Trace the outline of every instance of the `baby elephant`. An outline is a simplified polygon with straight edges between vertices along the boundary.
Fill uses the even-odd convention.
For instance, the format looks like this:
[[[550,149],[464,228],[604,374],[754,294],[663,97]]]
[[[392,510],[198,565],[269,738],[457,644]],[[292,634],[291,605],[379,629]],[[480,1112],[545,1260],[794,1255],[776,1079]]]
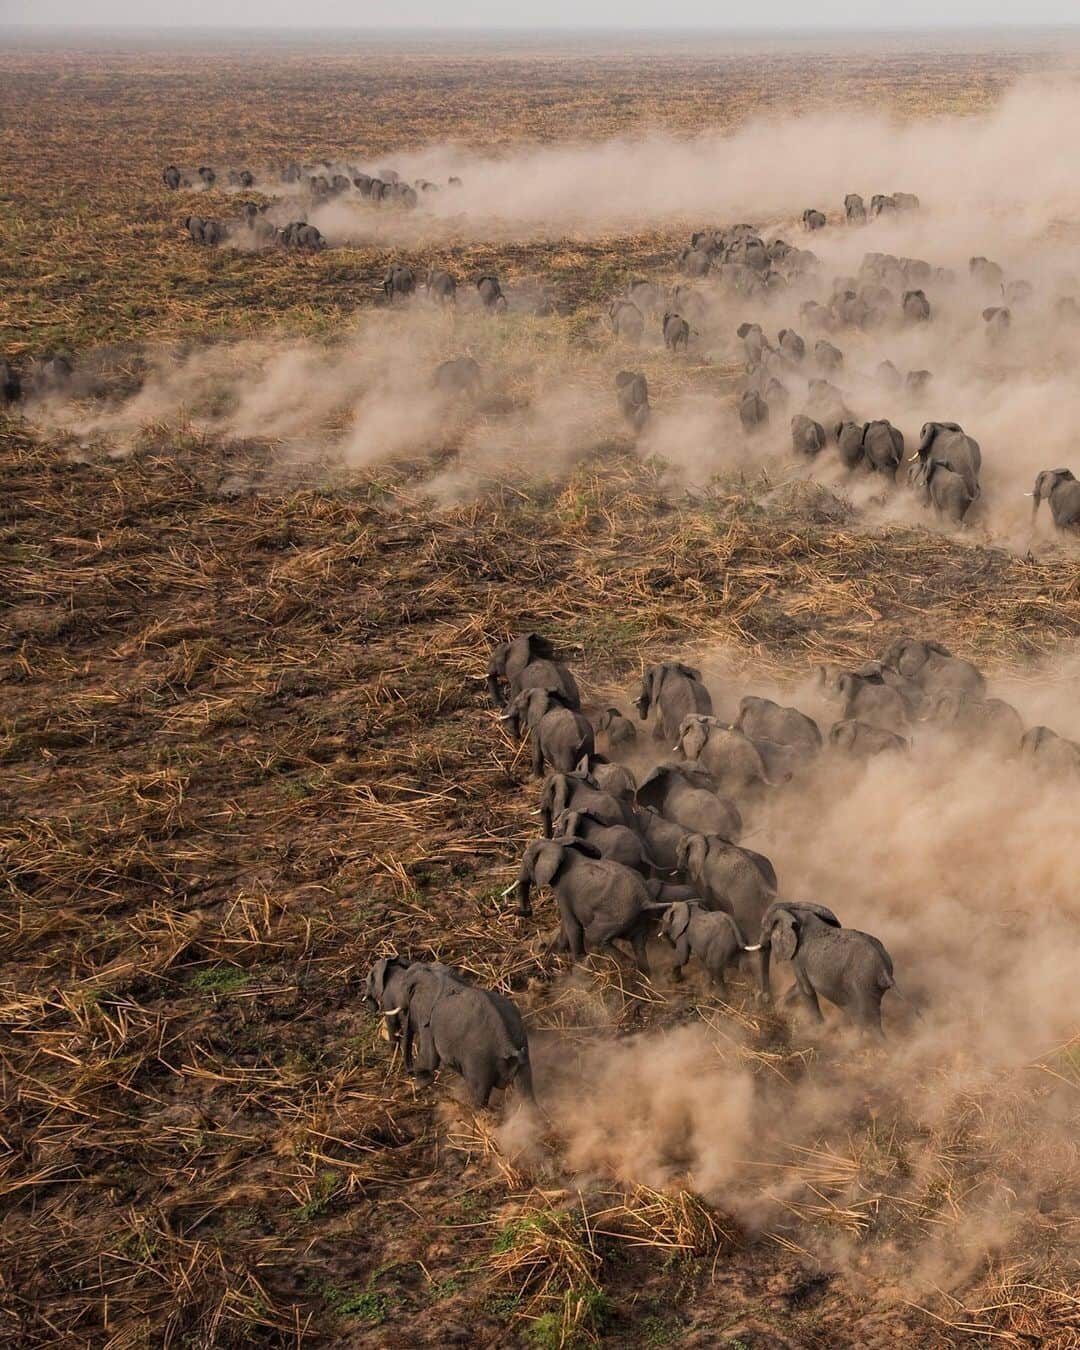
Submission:
[[[640,433],[648,422],[651,410],[649,402],[648,387],[645,375],[638,372],[622,371],[615,376],[616,394],[620,410],[624,418],[636,433]]]
[[[762,951],[761,988],[763,997],[770,998],[769,957],[791,962],[796,983],[787,999],[799,997],[818,1022],[823,1021],[819,996],[848,1011],[861,1029],[882,1038],[881,1003],[884,994],[895,985],[892,960],[881,942],[871,935],[842,927],[833,912],[821,906],[777,901],[764,913],[759,945],[748,949]]]
[[[546,689],[532,688],[517,694],[499,718],[508,723],[513,733],[519,736],[526,730],[530,741],[533,774],[542,777],[545,763],[550,764],[555,772],[571,773],[582,759],[594,753],[594,739],[592,726],[585,717],[573,709],[556,693]]]
[[[616,755],[624,750],[632,752],[637,743],[637,729],[632,720],[627,717],[616,707],[608,707],[595,720],[595,733],[598,750],[608,755]]]
[[[665,911],[659,933],[675,947],[675,962],[671,974],[675,981],[681,981],[683,968],[691,957],[697,958],[707,972],[718,992],[725,993],[725,970],[738,960],[746,944],[734,918],[729,913],[706,911],[694,902],[676,902]]]

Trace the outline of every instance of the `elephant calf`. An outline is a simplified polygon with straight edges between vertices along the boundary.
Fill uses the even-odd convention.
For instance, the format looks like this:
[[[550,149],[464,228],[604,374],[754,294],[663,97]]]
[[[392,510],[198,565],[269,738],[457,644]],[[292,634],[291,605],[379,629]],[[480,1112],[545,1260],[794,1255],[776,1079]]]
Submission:
[[[569,773],[586,757],[592,756],[595,748],[592,725],[580,713],[570,708],[558,694],[544,689],[533,688],[521,692],[511,702],[501,718],[508,723],[514,735],[520,736],[524,729],[529,735],[533,774],[542,777],[545,763],[550,764],[556,772]]]
[[[608,707],[595,720],[595,732],[597,749],[609,755],[617,755],[623,751],[632,752],[637,742],[637,730],[635,724],[616,707]]]
[[[819,996],[846,1010],[861,1029],[882,1038],[881,1003],[884,994],[895,985],[892,959],[880,941],[867,933],[843,928],[834,914],[825,907],[777,901],[764,914],[759,945],[748,949],[762,951],[762,995],[770,997],[769,957],[791,962],[796,982],[788,997],[798,996],[818,1022],[823,1021]]]
[[[728,967],[737,962],[746,944],[736,920],[729,913],[705,911],[692,902],[676,902],[666,910],[660,925],[660,934],[673,945],[676,954],[671,977],[681,982],[683,968],[692,956],[700,962],[721,994],[726,991],[725,974]]]
[[[812,208],[807,208],[802,215],[802,224],[807,231],[815,231],[823,228],[827,225],[827,220],[825,214],[819,210]]]
[[[507,307],[507,301],[497,277],[493,275],[486,275],[478,279],[476,285],[478,295],[484,307],[492,312],[504,312]]]

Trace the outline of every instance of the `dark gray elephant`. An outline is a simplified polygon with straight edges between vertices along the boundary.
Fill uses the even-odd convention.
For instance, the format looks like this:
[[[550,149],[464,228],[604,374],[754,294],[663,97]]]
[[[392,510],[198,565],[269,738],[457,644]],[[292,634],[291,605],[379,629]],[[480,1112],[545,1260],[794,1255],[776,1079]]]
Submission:
[[[609,707],[599,714],[594,724],[597,749],[610,756],[632,752],[637,745],[637,729],[633,721],[627,717],[617,707]]]
[[[226,224],[215,219],[208,219],[203,222],[202,241],[205,245],[215,246],[225,241],[228,236],[229,230]]]
[[[976,285],[1000,293],[1004,280],[1004,274],[1002,268],[997,264],[981,256],[969,258],[969,274]]]
[[[541,840],[531,843],[526,849],[515,887],[519,915],[531,916],[530,888],[548,887],[553,891],[559,908],[562,939],[575,962],[584,958],[587,949],[596,949],[622,962],[622,955],[612,944],[617,940],[630,941],[639,970],[649,973],[645,941],[655,903],[644,879],[637,871],[609,859],[604,859],[597,848],[581,839]]]
[[[755,741],[767,741],[777,745],[790,747],[801,755],[808,756],[816,754],[822,747],[821,733],[815,722],[797,709],[780,705],[770,699],[747,695],[741,700],[738,715],[733,725]]]
[[[923,719],[975,745],[1008,755],[1015,754],[1019,751],[1024,732],[1023,722],[1018,712],[1005,701],[995,698],[977,698],[955,690],[942,690],[927,699],[924,706]]]
[[[569,810],[556,817],[553,822],[553,839],[580,838],[593,845],[602,857],[620,863],[647,878],[651,878],[657,867],[649,852],[645,841],[635,830],[623,825],[609,825],[591,812]]]
[[[808,231],[816,231],[825,227],[827,223],[826,215],[819,210],[812,208],[807,208],[802,214],[801,220],[804,228]]]
[[[1007,307],[999,306],[985,308],[981,313],[985,326],[984,331],[988,340],[995,344],[1001,343],[1008,335],[1011,325],[1011,312]]]
[[[22,382],[19,373],[5,360],[0,360],[0,404],[7,406],[18,402],[22,396]]]
[[[897,639],[889,645],[879,658],[882,667],[896,672],[919,687],[926,698],[947,690],[954,690],[980,699],[985,697],[986,681],[981,671],[971,662],[954,656],[943,646],[938,643],[904,636]]]
[[[352,182],[354,187],[363,199],[370,197],[371,185],[373,181],[372,176],[367,174],[359,172],[353,175]]]
[[[874,194],[871,199],[869,215],[872,219],[895,214],[897,207],[896,199],[892,196],[885,194]]]
[[[555,772],[570,773],[583,758],[593,755],[595,747],[592,726],[580,713],[568,707],[559,695],[548,690],[533,688],[522,691],[516,696],[501,715],[516,737],[528,733],[531,753],[532,771],[536,777],[542,777],[545,764],[549,764]]]
[[[736,797],[790,780],[791,775],[775,752],[776,747],[763,747],[738,730],[714,717],[694,713],[683,720],[674,749],[680,752],[689,760],[698,762],[715,780],[721,792]]]
[[[853,719],[847,719],[836,722],[829,730],[829,745],[856,759],[867,759],[882,753],[906,752],[910,747],[909,741],[897,733]]]
[[[872,323],[873,317],[870,307],[860,295],[857,288],[854,287],[841,291],[833,297],[828,308],[832,321],[835,325],[860,328],[864,328]]]
[[[669,311],[664,314],[662,324],[662,333],[665,346],[673,353],[677,353],[681,345],[683,351],[687,350],[690,333],[689,323],[680,315]]]
[[[426,293],[429,298],[444,306],[455,303],[457,284],[455,279],[447,270],[433,268],[428,271],[425,285]]]
[[[192,241],[198,243],[203,243],[203,231],[205,223],[203,218],[193,215],[189,215],[183,219],[182,226],[188,234]]]
[[[791,418],[792,447],[794,454],[815,457],[824,449],[827,443],[826,433],[821,424],[804,414],[797,414]]]
[[[653,807],[638,809],[635,813],[635,828],[656,868],[663,874],[674,874],[677,870],[677,851],[681,841],[690,833],[682,827],[668,820]]]
[[[944,468],[962,479],[971,500],[975,500],[980,494],[979,476],[981,468],[981,450],[977,441],[965,433],[960,425],[952,422],[928,422],[922,426],[920,443],[915,453],[920,463],[920,475],[925,481],[934,467]]]
[[[686,830],[703,834],[717,834],[729,839],[737,839],[742,830],[742,818],[735,803],[719,794],[712,776],[692,762],[661,764],[647,775],[635,793],[638,807],[654,807],[667,819]]]
[[[615,335],[633,343],[640,342],[644,332],[644,314],[633,301],[617,299],[610,304],[608,312],[609,323]]]
[[[905,321],[910,322],[928,322],[932,314],[930,304],[923,290],[919,289],[905,291],[902,302],[902,310]]]
[[[330,180],[331,192],[335,195],[340,195],[350,190],[352,185],[350,179],[345,174],[335,173]]]
[[[784,328],[778,332],[778,348],[783,357],[792,365],[798,365],[802,363],[806,354],[806,344],[802,337],[792,329]]]
[[[958,526],[963,525],[970,510],[976,499],[964,478],[941,465],[931,463],[910,473],[909,477],[914,488],[921,493],[923,504],[932,507],[936,514]]]
[[[367,191],[365,195],[368,201],[373,205],[380,205],[384,196],[390,193],[390,185],[377,177],[373,177],[368,181]]]
[[[645,721],[653,708],[656,714],[653,730],[654,737],[662,738],[668,746],[674,744],[684,720],[694,713],[712,715],[712,700],[698,670],[682,663],[668,662],[647,667],[643,673],[641,689],[636,704],[640,720]]]
[[[671,978],[681,983],[683,969],[692,957],[698,960],[709,976],[718,993],[726,993],[725,973],[730,965],[736,965],[747,942],[732,914],[721,911],[711,912],[690,901],[675,902],[665,912],[658,932],[674,946],[675,957]]]
[[[384,280],[382,288],[388,303],[392,304],[399,299],[406,300],[414,293],[416,281],[414,272],[409,266],[394,264],[389,269]]]
[[[845,220],[848,225],[865,225],[867,217],[865,204],[861,195],[852,193],[845,196],[844,201]]]
[[[580,711],[580,697],[575,680],[566,666],[556,660],[552,644],[538,633],[527,633],[496,646],[490,655],[486,679],[489,695],[496,706],[501,707],[523,690],[533,688],[545,689],[560,694],[567,707]],[[502,687],[504,682],[508,687],[506,692]]]
[[[209,166],[200,166],[197,171],[199,177],[207,187],[211,187],[215,184],[217,175],[214,169]]]
[[[605,792],[632,803],[638,786],[632,771],[626,766],[609,762],[602,755],[594,754],[585,761],[589,775],[601,791]]]
[[[482,373],[479,364],[470,355],[449,359],[439,364],[433,372],[432,379],[434,388],[444,395],[452,396],[462,394],[475,397],[479,391],[482,383]]]
[[[741,847],[720,835],[689,834],[680,841],[676,855],[678,870],[691,884],[696,894],[707,908],[732,913],[742,928],[749,933],[757,933],[765,912],[776,896],[777,878],[772,862],[763,855]]]
[[[843,702],[843,720],[855,720],[896,732],[904,731],[910,719],[910,707],[900,691],[877,678],[850,671],[834,671],[822,665],[819,669],[819,680],[822,688],[829,694]]]
[[[824,339],[820,339],[815,342],[814,351],[814,363],[819,370],[828,373],[835,373],[843,367],[844,361],[843,353],[832,343]]]
[[[760,324],[744,322],[737,328],[737,336],[742,340],[749,367],[757,365],[762,359],[769,346],[763,330]]]
[[[181,175],[179,169],[174,165],[168,165],[163,172],[163,181],[168,189],[174,191],[180,187],[181,179]]]
[[[648,423],[651,413],[646,376],[639,372],[622,371],[617,374],[615,381],[617,402],[623,417],[636,433],[640,434]]]
[[[1039,768],[1058,775],[1080,775],[1080,744],[1062,736],[1043,725],[1029,729],[1021,739],[1020,755]]]
[[[846,469],[850,471],[860,466],[864,460],[863,427],[852,421],[841,421],[834,426],[833,432],[841,461]]]
[[[757,432],[769,422],[769,405],[756,389],[747,389],[741,396],[738,409],[740,422],[745,432]]]
[[[567,810],[585,811],[608,826],[621,825],[636,829],[638,822],[638,816],[632,804],[611,793],[601,790],[585,765],[580,765],[570,774],[555,773],[548,776],[541,789],[540,808],[543,836],[551,838],[554,819]]]
[[[690,248],[682,251],[678,259],[678,268],[681,274],[688,277],[698,278],[706,276],[711,264],[711,255],[709,251],[703,248]]]
[[[486,275],[478,279],[476,286],[481,302],[486,309],[493,312],[503,312],[507,307],[507,302],[497,277],[493,275]]]
[[[514,1083],[528,1100],[534,1101],[528,1040],[520,1014],[511,1001],[497,992],[476,988],[445,967],[414,962],[393,984],[401,1000],[400,1014],[405,1020],[405,1043],[416,1037],[417,1047],[414,1058],[410,1046],[405,1062],[417,1083],[427,1084],[439,1068],[449,1070],[463,1077],[478,1108],[486,1108],[493,1089],[505,1090]]]
[[[71,362],[66,356],[55,353],[44,353],[32,361],[26,371],[26,386],[31,393],[39,397],[60,393],[70,383],[73,373],[73,367]]]
[[[1042,500],[1048,502],[1054,526],[1060,530],[1070,529],[1080,525],[1080,483],[1068,468],[1041,471],[1035,481],[1033,494],[1032,522],[1036,519]]]
[[[897,472],[904,459],[904,438],[902,432],[886,419],[878,419],[866,423],[863,428],[862,441],[865,462],[869,468],[894,480]]]
[[[762,952],[762,995],[769,998],[769,958],[791,962],[796,984],[787,998],[798,997],[818,1022],[824,1021],[819,1002],[820,996],[848,1012],[856,1024],[865,1031],[882,1038],[881,1003],[884,994],[895,985],[892,960],[880,940],[868,934],[841,926],[835,915],[825,907],[778,901],[767,910],[762,922],[760,943],[756,949]]]

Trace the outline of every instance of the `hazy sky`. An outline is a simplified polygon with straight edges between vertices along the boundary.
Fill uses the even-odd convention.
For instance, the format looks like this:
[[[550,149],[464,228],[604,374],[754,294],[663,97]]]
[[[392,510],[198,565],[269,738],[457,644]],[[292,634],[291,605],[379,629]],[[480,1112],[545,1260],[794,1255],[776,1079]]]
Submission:
[[[423,27],[505,27],[526,28],[573,27],[707,27],[720,29],[972,27],[991,25],[1062,25],[1080,22],[1077,0],[904,0],[770,0],[769,5],[717,4],[715,0],[686,0],[676,8],[657,0],[521,0],[512,7],[499,0],[391,0],[225,0],[184,0],[181,4],[150,0],[0,0],[0,24],[81,26],[319,28]]]

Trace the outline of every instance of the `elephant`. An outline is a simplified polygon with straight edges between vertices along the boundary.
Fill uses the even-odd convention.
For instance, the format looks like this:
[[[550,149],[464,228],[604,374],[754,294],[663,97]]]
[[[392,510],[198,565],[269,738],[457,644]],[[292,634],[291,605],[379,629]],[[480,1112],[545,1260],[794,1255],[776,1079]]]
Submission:
[[[388,194],[384,190],[384,197],[388,195],[391,201],[403,209],[411,210],[416,208],[419,202],[418,192],[411,186],[402,182],[390,184],[390,189]]]
[[[634,343],[640,342],[644,332],[644,315],[637,305],[628,300],[614,300],[609,307],[608,316],[612,331],[618,336]]]
[[[330,181],[331,192],[336,195],[349,191],[352,185],[350,179],[346,176],[336,172],[332,177]]]
[[[931,316],[931,308],[924,291],[920,289],[906,291],[903,296],[902,309],[905,322],[928,322]]]
[[[992,289],[1000,293],[1004,280],[1004,274],[1001,266],[981,256],[969,258],[969,274],[976,284],[986,289]]]
[[[554,819],[563,812],[571,809],[585,811],[608,826],[621,825],[636,829],[638,822],[638,815],[632,804],[608,792],[602,791],[584,764],[579,764],[571,774],[553,773],[545,780],[541,791],[540,808],[543,836],[550,839]]]
[[[897,206],[894,196],[883,194],[874,194],[871,199],[869,215],[873,219],[885,215],[895,214]]]
[[[530,1102],[534,1097],[527,1035],[518,1008],[501,994],[472,986],[445,967],[414,962],[392,985],[399,990],[400,1014],[405,1017],[406,1067],[418,1083],[428,1083],[438,1068],[450,1069],[464,1078],[478,1109],[486,1108],[493,1088],[506,1089],[514,1083]],[[409,1043],[415,1035],[418,1051],[414,1060]]]
[[[593,754],[595,749],[592,726],[580,713],[568,707],[558,695],[544,689],[534,688],[524,690],[515,697],[500,716],[508,723],[512,734],[520,737],[525,730],[529,736],[533,774],[542,777],[545,763],[550,764],[555,772],[570,773],[583,758]]]
[[[6,406],[18,402],[22,396],[22,381],[17,371],[5,360],[0,360],[0,403]]]
[[[553,647],[548,640],[535,633],[528,633],[496,646],[490,657],[487,674],[488,692],[494,704],[499,708],[525,689],[538,688],[559,694],[566,706],[576,711],[580,711],[580,697],[575,680],[565,665],[555,660]],[[502,680],[508,684],[508,697],[504,696],[501,686]]]
[[[246,188],[252,188],[255,184],[256,180],[252,172],[246,169],[242,169],[237,175],[237,181],[239,186]]]
[[[597,717],[594,724],[597,747],[608,754],[616,754],[623,750],[633,750],[637,741],[637,728],[631,719],[627,717],[616,707],[608,707]]]
[[[899,258],[898,263],[905,280],[908,284],[914,285],[931,281],[934,275],[934,270],[926,260],[907,258]]]
[[[655,903],[643,877],[633,869],[603,857],[599,849],[582,839],[540,839],[527,846],[514,889],[521,917],[531,917],[530,888],[549,887],[554,893],[560,913],[562,938],[574,962],[583,959],[587,948],[594,948],[621,961],[621,954],[611,945],[618,939],[630,941],[639,970],[646,976],[649,972],[645,945],[649,920]]]
[[[818,1022],[824,1021],[819,1002],[819,996],[844,1009],[861,1029],[882,1039],[881,1002],[885,993],[895,986],[892,960],[882,943],[870,934],[842,927],[833,912],[822,906],[778,901],[771,905],[762,919],[760,944],[747,950],[762,951],[762,996],[770,997],[769,970],[770,957],[791,962],[796,983],[788,998],[798,996]]]
[[[690,332],[689,324],[680,314],[669,311],[663,315],[662,328],[663,340],[666,347],[674,353],[678,352],[680,346],[687,351]]]
[[[316,251],[325,248],[325,241],[320,231],[314,226],[310,225],[303,221],[295,221],[290,223],[282,229],[280,236],[283,246],[290,248],[308,248]]]
[[[804,229],[811,232],[824,228],[827,223],[826,215],[819,210],[812,208],[807,208],[802,214],[801,218]]]
[[[865,225],[867,217],[865,204],[861,195],[852,193],[845,196],[844,200],[845,220],[848,225]]]
[[[463,180],[458,176],[452,175],[448,177],[447,184],[448,187],[457,188],[461,188],[463,185]]]
[[[1011,324],[1011,311],[1005,306],[994,306],[982,309],[981,316],[984,321],[987,339],[993,343],[1001,343],[1008,334]]]
[[[373,180],[371,175],[355,171],[352,175],[352,185],[357,191],[362,198],[369,198],[371,185]]]
[[[904,636],[897,639],[887,647],[880,657],[881,666],[887,671],[894,671],[917,684],[926,698],[948,690],[959,692],[977,699],[985,698],[986,681],[981,671],[971,662],[954,656],[940,644]]]
[[[587,757],[588,774],[600,790],[617,798],[632,802],[636,793],[637,783],[633,773],[627,766],[611,763],[601,755],[595,754]]]
[[[725,994],[725,973],[728,967],[738,961],[746,944],[738,923],[731,914],[722,911],[710,912],[689,901],[675,903],[668,907],[660,924],[660,935],[668,940],[676,951],[671,977],[677,982],[682,982],[682,970],[691,957],[695,957],[705,969],[718,993]]]
[[[187,232],[193,242],[199,243],[203,243],[203,231],[205,223],[202,217],[190,215],[183,219],[182,226]]]
[[[917,490],[921,490],[924,505],[932,506],[937,514],[958,526],[963,525],[970,509],[976,499],[962,476],[942,466],[931,463],[923,470],[916,471],[911,477],[912,484]]]
[[[677,850],[682,841],[690,833],[679,825],[666,819],[659,811],[652,807],[638,809],[635,813],[635,828],[656,868],[661,873],[674,874],[677,870]]]
[[[400,181],[400,176],[399,172],[391,168],[381,168],[377,171],[380,179],[386,183],[392,185]]]
[[[679,763],[663,763],[649,773],[637,790],[635,800],[639,807],[653,806],[667,819],[687,830],[703,834],[717,834],[729,839],[737,839],[742,830],[742,818],[735,803],[718,795],[714,778],[693,762]]]
[[[1020,751],[1021,756],[1032,761],[1036,766],[1057,774],[1080,774],[1080,744],[1059,735],[1046,726],[1038,726],[1028,730],[1021,739]]]
[[[819,370],[830,374],[835,373],[841,369],[844,363],[843,353],[836,346],[824,339],[820,339],[815,342],[814,349],[814,363]]]
[[[477,280],[476,286],[479,297],[484,307],[493,312],[500,312],[506,309],[507,303],[498,280],[494,275],[485,275]]]
[[[1006,304],[1011,306],[1022,305],[1033,297],[1034,291],[1032,284],[1026,280],[1016,279],[1005,284],[1002,289],[1002,294]]]
[[[294,162],[285,166],[282,170],[280,176],[280,181],[284,184],[294,184],[300,181],[302,175],[302,171],[299,164]]]
[[[920,200],[917,195],[911,193],[901,192],[896,192],[891,195],[897,209],[903,211],[918,210],[920,207]]]
[[[885,419],[879,419],[863,424],[862,441],[865,463],[873,470],[884,474],[894,480],[898,469],[904,459],[904,438],[902,432]]]
[[[73,369],[70,359],[57,353],[46,353],[32,361],[27,371],[26,382],[30,391],[37,396],[42,396],[57,393],[71,380]]]
[[[1036,478],[1033,492],[1032,523],[1036,520],[1041,502],[1047,500],[1049,507],[1054,526],[1059,530],[1069,529],[1080,525],[1080,483],[1068,468],[1041,471]]]
[[[215,246],[226,239],[228,234],[228,227],[215,219],[208,219],[203,222],[202,239],[203,243],[210,246]]]
[[[827,327],[829,323],[829,313],[825,306],[814,300],[807,300],[800,305],[799,313],[802,320],[809,328],[819,330]]]
[[[863,428],[853,421],[841,421],[834,426],[833,433],[842,463],[850,471],[858,467],[864,461]]]
[[[822,665],[819,669],[819,680],[824,690],[843,701],[843,720],[855,720],[899,733],[907,726],[910,715],[909,705],[901,693],[880,679],[850,671],[834,672]]]
[[[412,269],[406,266],[394,264],[389,269],[384,280],[382,288],[388,303],[392,304],[398,299],[406,299],[414,293],[415,287],[415,275]]]
[[[690,760],[698,762],[714,778],[722,792],[736,797],[764,786],[775,786],[790,779],[791,773],[784,766],[779,748],[757,743],[741,732],[716,718],[699,714],[686,716],[680,726],[678,740],[673,748]]]
[[[875,376],[879,384],[888,391],[897,391],[903,383],[903,377],[895,365],[889,360],[884,360],[876,369]]]
[[[674,309],[689,321],[703,326],[707,323],[708,312],[707,305],[701,294],[690,287],[685,285],[676,285],[671,294],[671,302]]]
[[[643,672],[641,690],[635,704],[641,721],[647,720],[651,707],[657,711],[653,730],[654,737],[662,737],[669,746],[676,740],[685,718],[695,713],[711,715],[713,710],[711,697],[697,669],[675,662],[650,666]]]
[[[648,387],[645,375],[639,372],[621,371],[615,377],[616,396],[621,413],[634,432],[640,434],[648,423],[651,412],[648,394]]]
[[[943,467],[961,478],[971,500],[975,500],[980,494],[979,477],[981,466],[981,450],[978,443],[957,424],[950,422],[928,422],[922,426],[921,438],[916,454],[920,462],[922,475],[927,482],[932,465]]]
[[[769,261],[782,263],[797,251],[788,242],[778,237],[768,243],[766,251]]]
[[[754,323],[744,322],[737,328],[737,335],[743,342],[749,368],[758,364],[769,349],[768,343],[761,325]]]
[[[834,426],[840,422],[852,420],[852,415],[845,402],[843,394],[840,389],[829,381],[821,378],[813,378],[808,383],[808,414],[827,426]]]
[[[769,422],[769,405],[765,400],[756,390],[748,389],[742,394],[739,405],[739,418],[745,432],[755,432]]]
[[[593,845],[604,858],[621,863],[649,879],[657,868],[642,837],[635,830],[623,825],[608,825],[590,812],[569,810],[560,814],[553,822],[553,839],[580,838]]]
[[[310,195],[316,199],[324,198],[330,195],[330,182],[326,175],[310,175],[308,182],[308,187]]]
[[[792,447],[795,454],[814,457],[824,449],[827,443],[826,433],[821,424],[804,414],[797,414],[791,418]]]
[[[706,276],[711,264],[711,254],[706,248],[691,248],[683,250],[678,259],[678,269],[685,276],[698,278]]]
[[[688,879],[706,909],[730,912],[742,928],[751,933],[758,931],[765,911],[775,899],[778,884],[775,870],[770,860],[762,855],[739,846],[719,835],[694,833],[686,835],[679,843],[676,853],[677,869]]]
[[[906,752],[910,747],[909,741],[897,733],[876,725],[871,725],[856,719],[844,719],[833,724],[829,732],[829,744],[854,758],[864,759],[888,752]]]
[[[738,715],[733,726],[755,741],[768,741],[780,746],[790,747],[802,756],[812,756],[822,748],[822,736],[815,721],[795,708],[782,706],[767,698],[747,696],[741,700]]]
[[[206,166],[200,166],[197,171],[199,177],[207,187],[212,187],[216,181],[216,173],[213,168]]]
[[[778,345],[780,353],[793,365],[801,364],[805,357],[806,351],[805,341],[798,333],[791,329],[785,328],[779,331],[778,338]]]
[[[384,195],[388,195],[390,190],[390,185],[377,177],[373,177],[369,180],[365,196],[370,202],[376,205],[380,205]]]
[[[181,175],[179,169],[174,165],[170,164],[163,170],[163,180],[166,186],[169,190],[174,191],[180,187],[181,179]]]
[[[439,364],[433,372],[432,381],[436,390],[447,395],[466,394],[474,397],[479,390],[482,380],[481,368],[474,358],[466,356],[449,359]]]
[[[663,288],[652,282],[642,279],[633,279],[627,286],[626,299],[644,313],[657,314],[664,307],[666,298]]]
[[[428,297],[443,306],[454,304],[456,300],[456,292],[457,284],[455,278],[448,272],[442,269],[431,268],[428,272],[425,284],[425,290]]]
[[[908,393],[915,397],[921,396],[926,390],[933,378],[932,373],[928,370],[922,369],[920,370],[909,370],[905,377],[905,387]]]
[[[1024,725],[1018,712],[1005,701],[995,698],[976,698],[955,690],[941,690],[926,701],[923,720],[953,732],[966,740],[995,749],[1004,754],[1018,753],[1024,733]]]

